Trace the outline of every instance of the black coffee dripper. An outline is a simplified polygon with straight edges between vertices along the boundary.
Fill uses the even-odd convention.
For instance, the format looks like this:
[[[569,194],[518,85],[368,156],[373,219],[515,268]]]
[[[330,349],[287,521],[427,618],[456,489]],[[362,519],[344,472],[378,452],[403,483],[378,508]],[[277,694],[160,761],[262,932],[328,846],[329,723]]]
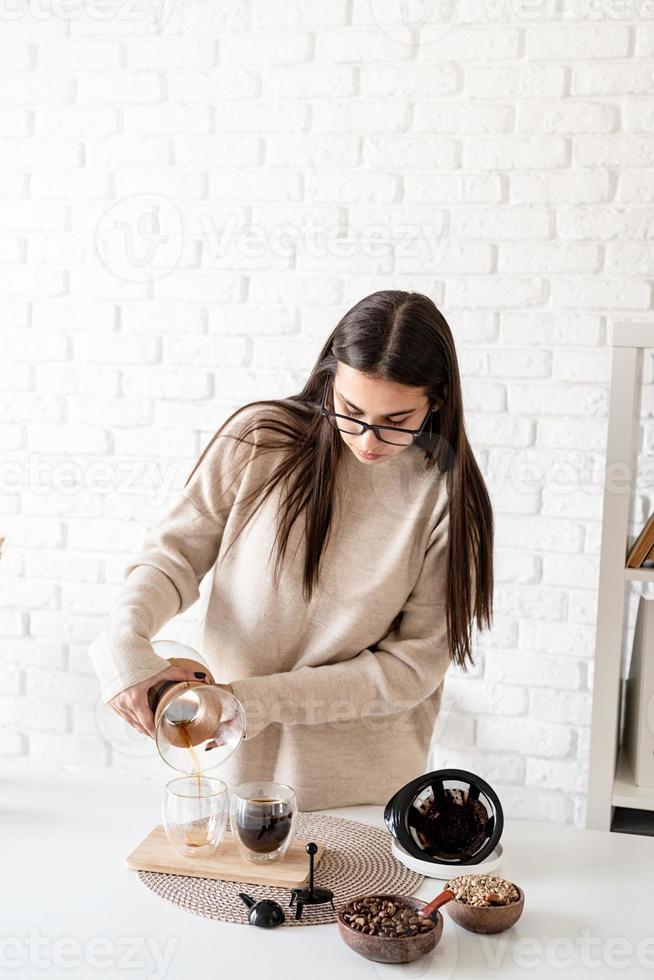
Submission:
[[[285,920],[285,914],[280,904],[273,900],[265,899],[256,901],[245,893],[241,892],[238,895],[249,910],[248,915],[249,924],[265,928],[273,928],[282,924]]]
[[[306,844],[306,850],[309,855],[309,883],[308,887],[296,887],[291,890],[291,896],[290,907],[296,902],[296,920],[301,917],[304,905],[322,904],[327,902],[331,902],[332,908],[336,911],[333,901],[333,893],[329,888],[314,886],[314,857],[319,847],[313,842]]]
[[[391,834],[408,854],[422,861],[463,867],[479,864],[491,854],[499,842],[503,829],[503,810],[498,796],[492,787],[479,776],[466,770],[443,769],[426,773],[412,780],[396,792],[387,803],[384,810],[384,821]]]

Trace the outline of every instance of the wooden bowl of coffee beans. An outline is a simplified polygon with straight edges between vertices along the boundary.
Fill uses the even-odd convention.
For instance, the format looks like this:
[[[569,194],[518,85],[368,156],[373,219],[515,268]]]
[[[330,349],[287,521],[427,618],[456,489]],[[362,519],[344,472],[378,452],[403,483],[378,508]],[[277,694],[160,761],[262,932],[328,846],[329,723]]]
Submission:
[[[524,906],[524,891],[512,882],[495,875],[469,874],[450,879],[445,886],[453,892],[456,897],[444,906],[452,920],[465,929],[478,933],[489,934],[502,932],[514,925],[521,916]]]
[[[406,963],[417,959],[429,952],[436,946],[442,936],[443,922],[442,914],[438,910],[430,916],[421,917],[416,913],[428,903],[414,897],[390,894],[357,897],[340,908],[337,914],[337,924],[340,935],[349,947],[367,959],[382,963]]]

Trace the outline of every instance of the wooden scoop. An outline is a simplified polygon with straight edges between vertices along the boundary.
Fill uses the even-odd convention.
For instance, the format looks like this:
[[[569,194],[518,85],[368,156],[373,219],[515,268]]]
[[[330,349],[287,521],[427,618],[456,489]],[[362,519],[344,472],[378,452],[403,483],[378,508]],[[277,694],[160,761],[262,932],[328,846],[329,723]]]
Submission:
[[[428,916],[445,904],[455,898],[454,893],[449,889],[445,889],[440,893],[429,903],[421,909],[417,911],[417,915],[422,916]]]

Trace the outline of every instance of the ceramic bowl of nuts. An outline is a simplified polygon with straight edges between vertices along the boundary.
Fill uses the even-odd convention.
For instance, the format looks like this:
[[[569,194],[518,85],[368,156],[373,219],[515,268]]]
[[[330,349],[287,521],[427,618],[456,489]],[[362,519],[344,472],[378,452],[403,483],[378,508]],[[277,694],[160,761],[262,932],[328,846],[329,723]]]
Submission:
[[[521,916],[524,906],[524,891],[512,882],[495,875],[471,874],[452,878],[444,886],[453,892],[454,898],[444,906],[452,920],[463,928],[474,932],[488,934],[502,932],[514,925]]]
[[[407,963],[419,958],[432,950],[440,940],[443,928],[443,919],[439,910],[424,918],[416,913],[428,903],[414,897],[391,894],[383,894],[356,898],[340,908],[337,915],[337,923],[340,936],[350,948],[367,959],[382,963]]]

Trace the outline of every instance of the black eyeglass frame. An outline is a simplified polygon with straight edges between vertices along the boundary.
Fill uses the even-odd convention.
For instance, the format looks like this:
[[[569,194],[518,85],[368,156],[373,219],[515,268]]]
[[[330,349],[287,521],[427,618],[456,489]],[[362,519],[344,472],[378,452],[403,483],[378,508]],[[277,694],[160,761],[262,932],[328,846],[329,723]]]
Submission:
[[[331,411],[327,409],[325,404],[330,378],[328,378],[325,387],[320,409],[321,414],[327,418],[344,419],[361,427],[361,432],[347,433],[348,435],[362,435],[367,430],[372,430],[378,440],[386,444],[397,445],[402,445],[402,443],[392,442],[383,438],[380,434],[378,430],[387,430],[396,433],[403,433],[412,435],[412,441],[415,441],[422,433],[429,418],[434,410],[434,402],[431,400],[429,409],[423,421],[418,429],[410,429],[397,426],[392,426],[367,423],[343,414]]]

